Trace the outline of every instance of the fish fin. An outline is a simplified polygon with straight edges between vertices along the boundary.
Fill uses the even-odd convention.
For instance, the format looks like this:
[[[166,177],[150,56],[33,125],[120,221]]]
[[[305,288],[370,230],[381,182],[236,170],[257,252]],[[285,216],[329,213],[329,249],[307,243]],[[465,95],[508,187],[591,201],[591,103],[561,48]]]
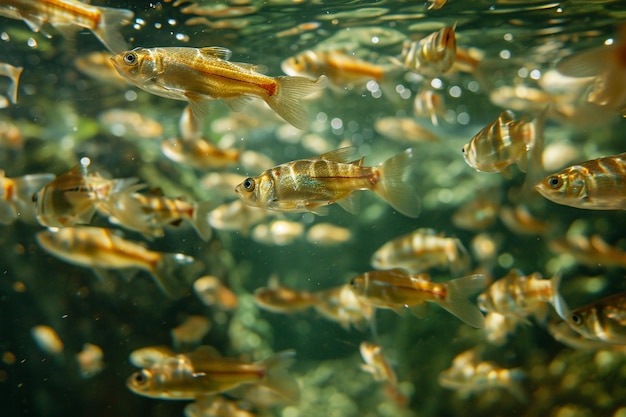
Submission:
[[[56,30],[66,39],[72,39],[74,38],[76,33],[79,29],[80,28],[73,24],[62,24],[58,23],[53,25]]]
[[[463,273],[469,269],[471,261],[471,258],[467,250],[463,244],[458,238],[454,238],[454,243],[455,249],[449,257],[450,270],[455,275],[459,275]]]
[[[184,95],[187,99],[192,112],[197,119],[201,121],[204,117],[209,112],[208,105],[209,100],[204,96],[190,92],[185,92]]]
[[[327,77],[321,76],[316,80],[305,77],[282,76],[274,78],[279,85],[275,94],[270,96],[266,99],[267,104],[282,118],[297,128],[305,130],[309,127],[308,113],[301,103],[301,99],[314,93],[325,87],[327,83]]]
[[[476,328],[480,328],[484,327],[484,317],[478,307],[469,300],[469,296],[484,289],[486,285],[486,279],[484,275],[478,274],[474,274],[449,281],[447,284],[448,293],[445,300],[438,302],[439,305],[469,325]]]
[[[535,309],[532,314],[532,315],[537,323],[543,325],[546,323],[550,309],[547,303],[539,303],[539,304]]]
[[[244,95],[238,97],[226,99],[223,99],[224,102],[231,111],[238,112],[242,110],[245,106],[253,100],[253,97]]]
[[[353,157],[357,150],[357,148],[353,146],[348,146],[350,147],[345,147],[338,149],[322,154],[319,158],[324,160],[341,163],[348,163]]]
[[[321,216],[325,216],[329,214],[329,209],[328,205],[318,205],[316,206],[307,206],[307,210],[317,215]]]
[[[428,306],[426,303],[422,302],[422,303],[417,304],[410,307],[409,309],[412,315],[416,317],[421,319],[425,318],[428,312]]]
[[[381,178],[374,190],[382,199],[386,201],[397,211],[409,217],[418,217],[420,210],[420,200],[416,193],[404,182],[403,178],[406,172],[410,167],[410,163],[414,152],[410,148],[390,158],[383,162],[379,167],[381,174]]]
[[[267,66],[260,64],[255,64],[236,62],[231,63],[245,70],[262,74],[264,74],[268,72],[268,70]]]
[[[211,238],[212,234],[212,229],[209,223],[209,216],[211,211],[215,209],[219,205],[214,201],[211,200],[197,203],[196,202],[191,219],[191,223],[194,228],[198,234],[203,240],[207,241]]]
[[[553,277],[552,286],[553,298],[552,303],[559,317],[565,321],[569,325],[570,323],[568,317],[570,314],[570,310],[566,302],[560,293],[559,289],[561,277],[558,273]]]
[[[0,224],[7,225],[13,223],[17,219],[18,215],[16,210],[14,206],[8,202],[4,200],[0,200]]]
[[[292,375],[288,373],[287,368],[292,365],[295,360],[295,350],[287,350],[279,352],[264,360],[260,363],[266,368],[266,380],[260,384],[267,388],[284,400],[290,402],[299,400],[300,392],[299,386],[296,380]]]
[[[217,58],[225,61],[229,61],[232,55],[232,51],[224,47],[215,46],[213,47],[208,47],[200,48],[199,51],[204,55]]]
[[[202,268],[203,264],[191,257],[178,253],[164,253],[161,257],[152,270],[150,271],[156,283],[165,294],[172,298],[180,298],[184,291],[188,289],[186,284],[197,278],[198,272]]]
[[[131,193],[132,192],[136,192],[145,188],[149,185],[145,184],[136,184],[140,179],[132,177],[133,178],[113,179],[113,186],[109,194],[109,195],[114,193],[125,192]]]
[[[98,25],[93,31],[94,35],[114,54],[119,53],[128,49],[128,45],[121,35],[121,27],[131,22],[134,16],[132,11],[125,9],[119,9],[103,7],[97,7],[101,13]]]
[[[23,67],[13,67],[10,75],[11,83],[8,90],[7,94],[11,103],[15,104],[17,103],[17,99],[19,80],[23,70]]]
[[[615,47],[604,47],[594,48],[576,53],[560,60],[556,65],[557,72],[569,77],[593,77],[603,74],[607,69],[607,61],[611,58],[611,54],[615,52]]]
[[[345,197],[338,200],[336,202],[338,205],[348,212],[354,214],[358,214],[360,210],[360,199],[358,193],[352,192]]]
[[[516,160],[516,164],[519,169],[526,174],[528,167],[529,156],[527,152],[526,154],[522,155],[523,156]]]

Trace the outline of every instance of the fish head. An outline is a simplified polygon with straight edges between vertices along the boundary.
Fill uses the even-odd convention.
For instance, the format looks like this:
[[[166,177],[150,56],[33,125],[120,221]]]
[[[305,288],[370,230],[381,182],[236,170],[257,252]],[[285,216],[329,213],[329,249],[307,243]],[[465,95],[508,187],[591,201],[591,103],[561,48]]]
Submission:
[[[549,176],[535,185],[535,190],[544,197],[556,203],[572,206],[575,206],[585,202],[587,198],[587,189],[586,178],[589,174],[585,175],[586,168],[579,166],[572,166],[558,173]]]
[[[261,208],[268,208],[272,206],[272,202],[276,200],[275,195],[275,191],[274,180],[270,174],[266,172],[256,177],[249,177],[235,187],[235,191],[241,200],[248,205]]]
[[[307,75],[315,76],[315,70],[320,68],[319,67],[318,59],[314,51],[309,50],[286,59],[281,63],[281,68],[287,75],[294,76],[309,76]]]
[[[143,369],[132,374],[127,380],[127,387],[135,393],[140,395],[152,397],[154,389],[153,384],[154,375],[151,371],[147,369]]]
[[[598,323],[598,319],[596,309],[592,306],[586,306],[588,307],[583,307],[570,312],[566,317],[566,321],[573,330],[585,337],[591,339],[597,339],[599,335],[597,333],[598,329],[602,329],[601,323]]]
[[[113,65],[120,75],[135,84],[139,84],[151,79],[157,75],[158,51],[152,49],[142,48],[135,48],[135,49],[117,54],[111,57]]]
[[[476,148],[472,145],[473,141],[470,141],[470,142],[463,146],[462,150],[461,150],[465,161],[469,166],[475,169],[477,169],[477,161]]]

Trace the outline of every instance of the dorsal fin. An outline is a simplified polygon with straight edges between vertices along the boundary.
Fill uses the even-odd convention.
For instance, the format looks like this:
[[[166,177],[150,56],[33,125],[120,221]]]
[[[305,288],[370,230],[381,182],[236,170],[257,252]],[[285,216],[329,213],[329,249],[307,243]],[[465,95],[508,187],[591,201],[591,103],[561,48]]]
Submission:
[[[218,58],[227,61],[232,57],[232,51],[226,48],[222,47],[214,46],[216,47],[208,47],[200,48],[199,51],[204,55]]]
[[[335,162],[346,163],[351,160],[353,156],[356,151],[356,147],[350,146],[351,147],[346,147],[322,154],[320,157],[322,159]]]

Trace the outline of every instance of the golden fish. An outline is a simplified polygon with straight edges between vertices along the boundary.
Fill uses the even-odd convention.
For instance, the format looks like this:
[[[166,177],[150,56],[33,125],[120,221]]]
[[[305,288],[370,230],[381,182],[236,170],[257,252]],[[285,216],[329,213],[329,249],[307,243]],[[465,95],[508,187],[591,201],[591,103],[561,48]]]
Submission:
[[[15,19],[22,19],[33,32],[41,32],[45,35],[49,36],[42,28],[48,23],[65,35],[70,35],[81,27],[90,30],[113,54],[127,49],[127,45],[120,33],[121,27],[131,21],[134,15],[132,11],[124,9],[116,9],[98,6],[94,6],[74,0],[4,0],[0,6],[0,15]]]
[[[465,397],[488,390],[497,389],[505,389],[519,401],[523,403],[527,401],[526,395],[521,385],[521,380],[525,378],[525,374],[520,368],[508,369],[500,367],[493,362],[485,361],[480,361],[475,352],[470,350],[463,352],[455,357],[453,361],[452,367],[440,373],[438,379],[440,385],[445,388],[456,390],[461,397]]]
[[[268,211],[255,207],[249,205],[240,200],[236,200],[231,202],[222,204],[210,212],[208,219],[210,225],[217,230],[232,231],[238,231],[246,235],[252,226],[264,220],[268,217]]]
[[[422,272],[432,267],[449,266],[454,272],[461,272],[469,266],[470,260],[468,252],[458,238],[445,237],[432,229],[420,228],[408,234],[392,239],[379,248],[372,256],[371,265],[377,269],[384,269],[403,268],[410,272]]]
[[[626,344],[626,291],[606,297],[584,306],[570,311],[563,299],[559,296],[559,303],[557,308],[557,312],[561,317],[574,330],[586,338],[593,340],[598,340],[614,344],[618,344],[622,345]]]
[[[350,89],[363,87],[368,81],[373,80],[380,83],[383,79],[385,75],[394,69],[394,67],[387,67],[371,63],[358,58],[342,50],[308,50],[285,60],[281,63],[281,69],[287,74],[293,76],[298,75],[303,76],[318,77],[324,74],[333,86]]]
[[[11,178],[6,177],[4,171],[0,170],[0,224],[10,224],[19,218],[27,222],[35,222],[36,214],[36,210],[32,203],[33,194],[37,192],[47,184],[54,180],[55,175],[46,173],[42,174],[33,174],[19,177]]]
[[[328,223],[317,223],[308,229],[306,236],[306,240],[310,243],[321,246],[336,246],[345,243],[351,239],[352,235],[349,229],[338,226]]]
[[[196,401],[185,406],[184,413],[185,417],[255,417],[258,415],[247,409],[247,403],[241,406],[240,401],[236,401],[222,396],[209,396],[207,397],[199,397]]]
[[[82,350],[76,356],[76,360],[79,366],[79,371],[82,378],[90,378],[100,373],[104,368],[103,356],[104,356],[102,349],[98,346],[90,343],[85,343]]]
[[[516,121],[512,112],[507,110],[501,113],[497,119],[478,132],[462,150],[466,163],[477,171],[488,172],[502,172],[513,163],[517,163],[521,170],[525,172],[528,162],[529,150],[541,144],[546,113],[545,109],[534,121],[529,121],[524,118]]]
[[[280,285],[277,278],[274,276],[269,279],[268,287],[262,287],[257,289],[254,294],[255,302],[262,308],[273,312],[282,313],[290,313],[306,309],[314,305],[317,300],[314,295],[306,291],[299,291]]]
[[[431,282],[428,274],[413,275],[399,269],[383,271],[371,271],[353,278],[350,283],[351,288],[363,302],[379,308],[388,308],[402,314],[405,307],[409,307],[412,313],[418,316],[423,315],[424,302],[434,302],[471,326],[479,328],[484,326],[484,318],[480,311],[469,299],[472,294],[484,288],[485,284],[485,277],[479,274],[462,277],[446,282],[439,283]]]
[[[227,391],[245,384],[266,384],[274,386],[295,384],[296,382],[286,374],[285,369],[293,360],[295,353],[291,351],[280,352],[261,362],[249,362],[235,358],[227,358],[219,356],[214,350],[201,347],[193,352],[165,358],[161,361],[130,376],[127,381],[128,388],[135,393],[146,397],[162,399],[195,399],[200,396],[210,395]]]
[[[537,219],[531,214],[525,205],[518,205],[513,208],[505,206],[500,209],[500,219],[508,229],[517,234],[528,235],[542,235],[547,231],[548,223]]]
[[[66,227],[54,231],[50,230],[38,232],[35,239],[43,249],[58,258],[73,264],[91,268],[98,276],[104,276],[107,270],[117,270],[130,268],[144,270],[150,273],[163,292],[172,297],[180,296],[184,280],[190,279],[193,274],[200,264],[191,257],[178,253],[164,253],[151,251],[136,243],[124,239],[114,234],[111,230],[93,227]]]
[[[361,369],[371,374],[374,380],[386,383],[387,393],[398,405],[404,406],[408,402],[408,398],[404,394],[399,391],[397,378],[395,373],[385,356],[381,346],[370,342],[362,341],[359,347],[360,352],[365,364],[361,365]]]
[[[610,245],[598,235],[594,235],[588,238],[582,235],[571,235],[564,239],[557,239],[549,241],[549,246],[550,250],[556,253],[565,253],[570,255],[579,263],[592,267],[613,267],[626,268],[626,252],[618,248]]]
[[[198,297],[205,305],[228,311],[234,310],[238,305],[238,298],[236,294],[222,283],[217,277],[208,275],[198,278],[193,284],[194,291]]]
[[[575,53],[565,58],[558,63],[556,68],[561,74],[571,77],[595,77],[595,85],[587,98],[589,102],[602,106],[606,106],[612,109],[624,111],[626,104],[626,58],[626,24],[622,23],[618,29],[619,33],[616,41],[610,45],[605,45]]]
[[[567,168],[555,174],[549,176],[535,185],[535,189],[547,199],[556,203],[582,209],[603,210],[626,210],[626,195],[624,191],[626,186],[626,152],[618,155],[590,160]]]
[[[279,246],[283,246],[291,244],[297,239],[301,237],[304,233],[304,224],[297,222],[293,222],[285,220],[275,220],[268,224],[260,224],[254,227],[251,233],[252,240],[266,245]]]
[[[350,330],[351,325],[360,330],[365,329],[374,317],[374,308],[370,305],[363,302],[359,299],[351,289],[350,285],[346,284],[341,286],[315,292],[314,294],[318,301],[313,305],[314,309],[322,316],[332,321],[338,322],[344,329]]]
[[[479,308],[486,312],[495,312],[505,315],[516,316],[523,319],[530,315],[534,315],[538,320],[543,321],[548,313],[547,303],[554,304],[556,293],[560,278],[560,273],[549,279],[543,279],[540,273],[534,273],[527,276],[518,270],[511,270],[507,275],[491,284],[484,292],[480,294],[477,300]]]
[[[99,122],[112,134],[116,136],[128,138],[132,140],[139,139],[151,139],[161,137],[163,133],[163,126],[157,121],[138,112],[129,110],[113,108],[103,111],[98,116]]]
[[[374,125],[374,129],[381,135],[392,140],[402,143],[412,143],[435,142],[439,140],[438,136],[431,132],[420,124],[414,118],[406,117],[399,117],[391,116],[377,119]]]
[[[124,78],[119,75],[112,63],[109,52],[101,51],[94,51],[77,57],[74,61],[74,66],[83,74],[103,84],[120,88],[126,88],[130,85]]]
[[[171,198],[160,195],[158,190],[150,194],[142,194],[135,192],[146,187],[143,183],[112,193],[101,203],[101,210],[110,216],[109,220],[113,223],[118,224],[128,229],[142,233],[146,238],[151,239],[164,236],[163,226],[170,225],[178,225],[183,220],[187,220],[193,227],[202,239],[209,240],[212,234],[212,229],[209,224],[208,217],[210,211],[214,209],[216,205],[213,201],[207,201],[195,203],[190,203],[181,198]]]
[[[157,363],[167,358],[174,357],[178,354],[172,350],[172,349],[166,346],[151,346],[134,350],[129,356],[129,360],[132,365],[138,368],[148,368]]]
[[[453,66],[456,56],[456,49],[455,26],[442,28],[441,30],[432,33],[418,41],[405,41],[403,47],[402,55],[401,59],[405,68],[411,71],[416,72],[428,78],[435,78],[447,72]]]
[[[518,325],[526,320],[517,316],[501,314],[494,311],[490,311],[485,316],[485,326],[483,330],[487,341],[492,345],[501,346],[505,344],[511,333],[515,331]]]
[[[203,138],[185,139],[172,138],[162,142],[161,149],[164,155],[172,161],[187,165],[199,170],[204,170],[221,169],[237,165],[241,155],[241,151],[237,149],[220,149],[209,141]]]
[[[133,184],[138,180],[135,178],[107,180],[96,173],[88,173],[89,159],[84,159],[69,171],[59,176],[32,196],[32,201],[35,205],[37,210],[37,220],[41,225],[49,227],[64,227],[90,223],[99,205],[112,194]]]
[[[442,95],[433,91],[432,89],[428,88],[420,91],[415,97],[413,104],[414,114],[419,117],[429,117],[433,126],[438,126],[438,117],[445,117],[446,110]]]
[[[13,150],[22,150],[24,146],[24,138],[22,133],[22,129],[16,124],[12,121],[8,120],[0,120],[0,148],[7,148]]]
[[[24,67],[15,67],[7,63],[0,63],[0,76],[5,76],[10,78],[11,82],[7,90],[8,98],[12,104],[17,104],[17,97],[19,82],[20,77]],[[0,8],[0,15],[2,14]]]
[[[196,315],[190,315],[179,325],[171,330],[170,332],[175,350],[185,352],[190,351],[198,347],[203,339],[209,332],[212,326],[210,320],[204,316]]]
[[[242,201],[252,206],[283,212],[311,212],[321,215],[327,214],[329,204],[337,203],[349,213],[358,213],[358,203],[354,190],[372,190],[399,212],[410,217],[417,217],[420,209],[418,197],[402,179],[413,155],[411,148],[387,160],[375,167],[363,166],[363,158],[348,163],[355,148],[349,147],[326,153],[316,158],[298,160],[280,165],[266,171],[254,178],[248,178],[238,185],[235,190]]]
[[[206,107],[209,100],[222,99],[232,111],[239,111],[253,97],[261,98],[281,117],[296,127],[306,129],[309,125],[307,110],[300,104],[301,99],[323,88],[326,80],[321,77],[317,80],[304,77],[270,77],[255,71],[260,68],[250,64],[228,62],[232,51],[221,47],[190,48],[186,47],[167,47],[165,48],[139,48],[118,54],[111,58],[116,68],[121,75],[139,88],[159,96],[188,102],[197,118],[206,113]]]

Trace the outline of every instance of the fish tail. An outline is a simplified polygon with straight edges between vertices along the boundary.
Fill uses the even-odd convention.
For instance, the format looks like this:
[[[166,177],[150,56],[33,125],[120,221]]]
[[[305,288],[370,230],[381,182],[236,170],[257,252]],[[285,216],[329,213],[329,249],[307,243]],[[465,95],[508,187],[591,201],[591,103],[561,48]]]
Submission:
[[[19,82],[19,79],[23,70],[23,67],[13,67],[9,76],[11,80],[11,83],[7,94],[11,103],[17,104],[17,98]]]
[[[119,53],[128,49],[128,45],[122,36],[120,31],[121,27],[128,23],[130,23],[134,16],[132,11],[125,9],[118,9],[103,7],[97,7],[101,13],[99,22],[97,26],[93,31],[94,35],[113,53]]]
[[[552,286],[552,299],[551,303],[555,309],[560,318],[567,322],[567,317],[569,316],[570,310],[566,302],[560,293],[559,289],[562,276],[561,272],[559,271],[550,279]]]
[[[289,403],[298,401],[300,394],[299,386],[295,378],[286,369],[291,366],[295,359],[295,350],[286,350],[279,352],[264,360],[260,363],[266,368],[266,379],[260,384],[269,389],[282,400]]]
[[[186,284],[190,283],[197,277],[198,273],[202,266],[201,262],[196,260],[192,257],[177,253],[166,253],[161,256],[159,260],[151,271],[156,283],[165,294],[172,298],[180,298],[188,288]]]
[[[484,289],[486,285],[486,279],[484,275],[479,274],[475,274],[451,280],[447,284],[448,293],[444,301],[437,303],[442,307],[469,325],[476,328],[480,328],[484,327],[484,317],[477,306],[468,299],[473,294]]]
[[[420,210],[420,202],[418,197],[415,193],[404,181],[404,176],[410,167],[410,163],[414,152],[410,148],[386,160],[379,166],[380,172],[380,181],[375,185],[374,192],[377,194],[399,212],[409,217],[418,217]]]
[[[216,204],[214,201],[208,200],[196,204],[191,219],[191,223],[194,228],[198,234],[203,240],[207,241],[211,238],[212,234],[212,229],[209,223],[209,216],[210,212],[216,208]]]
[[[403,393],[399,389],[396,385],[391,383],[387,383],[385,387],[385,391],[387,396],[396,404],[400,407],[406,407],[408,403],[408,397]]]
[[[294,126],[300,129],[304,130],[308,128],[309,123],[307,110],[301,104],[301,99],[314,93],[327,85],[327,77],[321,76],[316,80],[307,77],[291,76],[275,77],[278,84],[277,92],[266,99],[267,104],[281,117]]]

